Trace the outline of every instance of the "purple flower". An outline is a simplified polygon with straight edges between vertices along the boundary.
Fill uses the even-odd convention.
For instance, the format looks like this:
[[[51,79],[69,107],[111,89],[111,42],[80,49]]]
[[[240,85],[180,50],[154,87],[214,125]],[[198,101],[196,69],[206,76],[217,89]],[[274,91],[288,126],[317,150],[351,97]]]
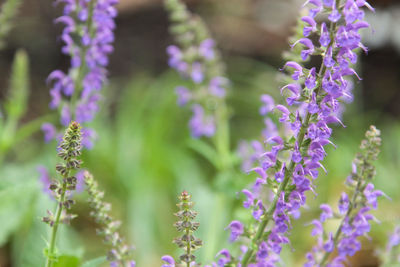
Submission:
[[[177,102],[179,106],[183,106],[185,105],[191,100],[192,96],[191,92],[185,87],[181,86],[179,86],[175,88],[175,91],[178,97]]]
[[[349,200],[348,195],[344,192],[342,192],[341,197],[339,201],[338,208],[339,208],[339,212],[342,214],[346,214],[348,210],[349,206]]]
[[[330,34],[329,33],[326,25],[324,21],[321,25],[321,32],[319,41],[321,45],[321,46],[326,47],[328,46],[331,40],[330,38]]]
[[[50,189],[51,182],[51,178],[47,170],[44,166],[39,166],[38,165],[37,170],[40,174],[40,181],[43,187],[43,192],[49,196],[52,196],[52,192]]]
[[[254,202],[254,198],[252,192],[248,191],[250,190],[245,189],[241,191],[243,192],[242,193],[247,197],[246,201],[243,202],[243,206],[246,208],[251,208],[249,207],[253,206]]]
[[[291,226],[291,218],[299,216],[301,207],[305,205],[307,192],[315,189],[313,182],[319,175],[320,169],[327,172],[322,163],[326,156],[325,145],[332,144],[330,140],[332,133],[331,124],[343,125],[339,118],[342,102],[349,94],[347,76],[357,75],[351,66],[357,59],[353,50],[360,47],[364,49],[358,30],[366,25],[363,23],[358,25],[362,17],[352,23],[340,19],[347,7],[338,5],[336,0],[310,0],[305,4],[311,4],[309,14],[301,19],[304,23],[303,36],[291,46],[302,44],[301,58],[304,62],[312,55],[321,55],[321,66],[317,74],[316,68],[307,69],[298,62],[292,61],[286,62],[282,69],[289,73],[294,81],[282,87],[281,94],[285,94],[287,105],[275,105],[269,98],[265,99],[261,113],[266,114],[271,111],[271,107],[279,112],[282,131],[278,132],[281,136],[271,135],[266,139],[265,146],[267,150],[259,155],[259,164],[256,168],[262,169],[269,177],[265,180],[257,178],[255,185],[264,184],[272,190],[271,196],[266,202],[259,194],[259,187],[254,186],[251,190],[243,191],[248,197],[245,207],[250,207],[250,199],[253,206],[252,213],[256,219],[253,226],[256,230],[257,237],[268,231],[267,237],[252,240],[241,264],[248,266],[276,266],[283,245],[289,242],[287,235]],[[365,209],[353,220],[343,218],[343,230],[347,232],[340,240],[344,246],[335,261],[335,266],[339,266],[346,255],[354,254],[359,248],[359,242],[355,239],[361,234],[365,234],[369,229],[369,222],[372,218]],[[330,253],[334,250],[333,233],[329,234],[328,239],[324,240],[323,222],[333,217],[332,209],[323,203],[320,220],[313,221],[314,226],[313,233],[318,239],[318,245],[308,257],[308,266],[318,262],[318,253]],[[340,213],[347,214],[351,205],[346,194],[343,194],[339,206]],[[319,13],[328,15],[331,22],[318,25],[319,21],[315,19]],[[375,201],[373,193],[366,190],[371,206]],[[258,217],[264,208],[254,207],[260,205],[270,212],[265,216]],[[318,35],[313,40],[320,40],[315,46],[310,38],[311,33]],[[351,6],[359,11],[359,6]]]
[[[231,232],[230,237],[230,241],[233,242],[239,238],[244,232],[244,228],[242,223],[238,221],[232,221],[226,229],[230,228],[229,229]]]
[[[210,80],[209,88],[210,94],[219,98],[224,98],[226,94],[226,92],[225,88],[228,82],[229,81],[225,78],[221,77],[215,77]]]
[[[333,236],[331,232],[329,233],[329,237],[328,241],[326,241],[323,245],[324,250],[327,252],[332,252],[334,248]]]
[[[322,222],[327,221],[325,220],[333,217],[333,213],[331,207],[327,204],[322,204],[321,203],[320,208],[322,211],[320,217],[320,221]]]
[[[186,87],[181,86],[177,87],[178,105],[182,106],[187,105],[193,111],[193,115],[189,123],[191,134],[194,138],[203,137],[212,137],[218,129],[216,128],[220,125],[219,120],[227,118],[226,111],[225,104],[226,90],[229,85],[229,80],[225,78],[225,74],[214,40],[208,35],[208,31],[205,27],[200,18],[191,14],[182,2],[177,2],[172,5],[166,4],[172,24],[171,29],[181,28],[182,31],[171,30],[176,40],[177,45],[168,46],[167,51],[169,58],[168,62],[169,66],[177,71],[185,79],[190,80],[191,85]],[[176,20],[176,14],[184,11],[186,15],[180,19]]]
[[[162,259],[165,263],[161,266],[164,267],[175,267],[175,262],[173,258],[174,257],[172,257],[168,255],[164,255],[163,257],[162,255],[161,261]]]
[[[203,69],[203,67],[200,62],[194,62],[192,65],[191,73],[191,77],[193,81],[193,82],[197,83],[197,84],[202,82],[204,78]]]
[[[383,192],[379,190],[374,190],[374,185],[371,183],[369,183],[365,188],[363,193],[366,198],[368,203],[375,209],[377,208],[377,198],[383,195]]]
[[[308,37],[311,33],[312,32],[316,31],[317,29],[315,20],[311,17],[309,16],[305,16],[300,19],[305,22],[310,26],[305,26],[303,30],[303,35],[306,37]]]
[[[117,14],[115,7],[117,0],[106,0],[89,5],[84,1],[63,1],[64,5],[64,15],[55,20],[56,23],[61,23],[65,26],[60,37],[64,44],[62,48],[62,52],[71,57],[71,66],[66,74],[60,70],[56,70],[51,72],[47,80],[51,86],[50,93],[52,99],[49,106],[54,109],[63,104],[60,110],[60,123],[65,126],[72,120],[80,122],[78,123],[90,122],[98,111],[98,103],[100,96],[98,92],[103,86],[106,81],[106,67],[108,63],[108,56],[113,50],[112,43],[114,39],[113,31],[115,27],[114,18]],[[92,20],[90,23],[87,22],[88,18]],[[84,69],[80,66],[85,63]],[[91,25],[89,30],[86,25]]]
[[[200,43],[199,48],[199,54],[203,56],[206,60],[210,60],[214,59],[215,55],[214,48],[215,44],[214,40],[210,39],[206,39]]]
[[[223,249],[217,253],[216,258],[218,258],[219,256],[218,263],[217,261],[219,267],[223,267],[227,264],[231,262],[231,256],[228,250],[227,249]]]
[[[261,100],[263,104],[263,105],[260,109],[259,113],[263,116],[267,114],[273,110],[274,106],[275,105],[274,100],[270,95],[264,94],[261,96]]]
[[[215,131],[215,127],[214,118],[211,116],[203,114],[205,113],[203,107],[197,104],[192,107],[193,112],[193,116],[190,121],[189,123],[193,137],[197,138],[203,136],[210,137],[214,135]]]
[[[389,240],[387,246],[387,250],[389,250],[389,252],[392,248],[400,245],[400,227],[398,226],[397,226],[392,234],[390,235]]]
[[[55,138],[56,134],[56,129],[54,125],[50,123],[43,123],[41,127],[41,129],[44,133],[44,136],[45,142],[49,142],[53,139]]]
[[[318,220],[313,220],[312,223],[314,226],[314,227],[311,233],[312,236],[322,236],[323,232],[323,228],[321,222]]]

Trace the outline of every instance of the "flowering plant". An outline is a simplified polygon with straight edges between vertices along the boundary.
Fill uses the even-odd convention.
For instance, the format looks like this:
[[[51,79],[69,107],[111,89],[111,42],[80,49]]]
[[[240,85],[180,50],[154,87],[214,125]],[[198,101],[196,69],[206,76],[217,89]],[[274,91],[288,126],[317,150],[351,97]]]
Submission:
[[[63,25],[61,36],[63,54],[68,57],[69,65],[67,71],[57,70],[50,73],[46,82],[50,85],[50,108],[56,111],[59,123],[53,122],[52,115],[19,125],[26,112],[28,93],[28,56],[22,50],[16,54],[11,76],[9,95],[0,118],[0,163],[13,159],[5,157],[16,145],[41,127],[46,142],[57,139],[57,155],[62,161],[55,166],[56,175],[53,179],[47,169],[39,166],[44,192],[24,195],[19,187],[3,194],[4,181],[0,180],[0,212],[9,195],[16,195],[15,200],[38,198],[42,229],[39,234],[26,238],[37,245],[39,238],[45,239],[44,253],[39,255],[40,263],[27,265],[32,256],[20,260],[17,266],[75,267],[101,266],[107,261],[109,266],[134,267],[151,254],[141,255],[130,245],[131,241],[160,253],[144,265],[178,266],[241,267],[266,267],[291,265],[286,256],[289,247],[300,252],[309,248],[292,242],[294,233],[301,231],[297,220],[306,219],[307,236],[310,226],[314,244],[302,257],[303,266],[334,267],[345,266],[364,246],[364,237],[372,239],[369,234],[382,214],[375,214],[379,197],[387,195],[380,188],[376,163],[382,142],[379,130],[374,125],[367,131],[352,165],[351,173],[344,182],[346,189],[334,198],[339,201],[336,210],[329,201],[319,204],[320,185],[327,180],[325,173],[332,169],[326,162],[332,148],[342,151],[343,147],[335,145],[334,130],[348,121],[342,115],[346,105],[354,99],[352,77],[361,80],[356,71],[359,53],[369,51],[362,43],[360,30],[370,26],[364,19],[366,10],[375,11],[366,0],[308,0],[304,5],[305,13],[298,19],[297,32],[290,41],[291,50],[284,55],[287,60],[281,69],[286,83],[280,89],[282,100],[262,93],[260,111],[266,126],[261,135],[263,139],[250,141],[252,149],[239,145],[236,152],[234,147],[233,108],[230,98],[233,88],[221,54],[205,22],[180,0],[164,0],[170,23],[169,29],[175,41],[167,47],[168,64],[178,75],[178,85],[175,89],[177,104],[188,108],[193,113],[188,123],[191,135],[189,146],[207,159],[208,163],[198,165],[202,171],[209,162],[214,168],[203,173],[214,180],[194,180],[198,158],[187,160],[189,154],[174,153],[181,147],[169,146],[166,152],[179,156],[169,158],[158,155],[154,147],[164,143],[161,131],[174,124],[161,115],[162,127],[153,127],[162,141],[152,146],[136,136],[147,131],[139,127],[125,136],[125,140],[135,139],[132,147],[120,142],[119,129],[127,125],[126,121],[111,124],[108,130],[111,150],[104,152],[103,139],[96,145],[97,134],[108,128],[104,121],[91,124],[101,106],[102,90],[107,83],[107,68],[113,48],[117,0],[60,0],[55,4],[62,4],[63,14],[54,21]],[[179,196],[177,220],[174,225],[179,235],[172,241],[182,251],[179,255],[167,246],[167,255],[160,257],[163,240],[172,239],[161,231],[160,224],[168,224],[169,209],[165,203],[170,196],[161,193],[174,185],[165,177],[184,172],[185,184],[193,195],[184,190]],[[145,161],[136,150],[149,150],[150,171],[162,176],[161,180],[147,182],[151,195],[130,196],[135,183],[113,181],[127,173],[137,175],[142,180],[150,179],[139,167]],[[87,240],[81,240],[89,249],[85,254],[64,248],[76,236],[85,236],[99,234],[108,250],[88,261],[96,251]],[[151,212],[150,205],[158,207],[163,221],[146,220],[135,234],[146,237],[149,227],[156,228],[157,240],[140,240],[120,226],[131,226],[144,219],[138,215]],[[385,248],[375,250],[384,265],[398,264],[399,230],[396,226]],[[19,5],[18,0],[7,0],[0,15],[0,49],[6,45],[4,41]],[[32,232],[10,219],[4,226],[16,240],[9,238],[14,254],[25,255],[20,237]],[[222,203],[204,202],[200,194],[206,181],[212,183],[210,193],[224,196]],[[144,101],[141,111],[149,124],[151,114],[143,111],[148,102],[153,110],[162,102]],[[46,162],[46,152],[37,152],[33,165]],[[206,220],[213,221],[217,230],[201,229]],[[230,244],[221,247],[216,237],[220,232]],[[315,205],[320,207],[318,216],[307,216]],[[203,203],[222,207],[225,212],[216,211]],[[12,206],[5,211],[16,210],[20,202]],[[115,167],[107,168],[112,159],[116,161]],[[130,162],[124,171],[120,170],[124,162]],[[129,119],[140,115],[129,112]],[[0,229],[0,243],[5,240]],[[218,228],[225,219],[231,221]],[[118,118],[118,110],[110,116]],[[116,178],[101,180],[103,176]],[[131,206],[135,200],[141,205]],[[34,182],[34,191],[40,187]],[[77,191],[86,193],[77,196]],[[158,159],[163,165],[155,164]],[[215,257],[209,258],[210,251]]]

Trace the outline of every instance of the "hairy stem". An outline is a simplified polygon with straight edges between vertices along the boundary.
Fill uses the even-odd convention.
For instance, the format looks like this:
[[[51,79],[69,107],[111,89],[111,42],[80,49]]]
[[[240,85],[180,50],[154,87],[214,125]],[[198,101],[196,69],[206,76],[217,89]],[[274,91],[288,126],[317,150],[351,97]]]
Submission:
[[[63,204],[65,200],[66,188],[66,183],[63,183],[62,190],[60,198],[60,200],[57,204],[57,206],[54,224],[52,228],[52,229],[48,251],[48,255],[45,267],[52,267],[55,260],[55,256],[54,258],[55,253],[56,243],[56,239],[58,228],[60,221],[63,208]],[[65,176],[68,177],[68,175]]]

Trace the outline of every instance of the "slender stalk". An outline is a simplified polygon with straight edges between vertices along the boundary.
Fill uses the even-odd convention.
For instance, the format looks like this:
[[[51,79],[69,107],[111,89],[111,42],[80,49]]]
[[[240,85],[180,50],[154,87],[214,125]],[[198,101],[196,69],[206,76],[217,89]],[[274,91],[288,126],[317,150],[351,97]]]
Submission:
[[[221,172],[228,171],[226,170],[232,169],[232,161],[230,158],[231,153],[230,148],[230,136],[229,117],[226,104],[223,99],[220,103],[215,115],[217,120],[217,129],[216,134],[214,140],[214,144],[218,153],[220,161],[218,167]]]
[[[52,267],[54,262],[55,262],[55,258],[52,256],[55,255],[56,239],[58,228],[60,221],[63,208],[63,207],[62,203],[65,201],[66,185],[64,182],[62,189],[62,191],[59,204],[57,202],[57,207],[54,224],[52,228],[50,239],[50,242],[48,252],[49,257],[47,257],[46,265],[44,266],[48,267]]]
[[[76,184],[77,180],[76,177],[71,175],[75,171],[80,170],[81,162],[78,158],[81,153],[81,128],[79,124],[75,122],[72,122],[65,132],[62,142],[59,146],[58,155],[64,162],[56,165],[56,171],[60,174],[61,178],[60,181],[55,181],[50,185],[49,189],[53,191],[53,195],[57,202],[57,206],[54,217],[52,212],[48,211],[48,217],[43,217],[42,221],[50,225],[52,229],[50,236],[50,242],[47,249],[46,258],[47,258],[45,267],[52,267],[55,262],[57,261],[56,246],[58,227],[60,223],[67,223],[74,218],[74,215],[65,213],[63,214],[64,209],[69,210],[74,202],[73,200],[68,198],[67,191],[72,191],[76,189]]]
[[[187,243],[186,248],[187,255],[189,255],[190,257],[191,253],[191,244],[190,239]],[[190,230],[188,227],[185,232],[186,232],[186,236],[189,237],[190,235]],[[190,261],[187,261],[186,264],[187,267],[190,267]],[[188,219],[186,219],[186,222],[188,222]]]

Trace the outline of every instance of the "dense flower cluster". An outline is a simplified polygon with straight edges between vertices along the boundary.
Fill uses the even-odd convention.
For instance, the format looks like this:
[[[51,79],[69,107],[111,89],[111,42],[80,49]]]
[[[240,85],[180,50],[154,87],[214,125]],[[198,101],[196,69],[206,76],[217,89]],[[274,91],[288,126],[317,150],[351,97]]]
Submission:
[[[108,56],[113,50],[112,42],[114,41],[114,36],[113,31],[115,27],[114,17],[118,14],[114,6],[119,0],[80,0],[76,1],[68,0],[57,1],[64,3],[64,11],[62,16],[56,19],[56,23],[61,23],[65,25],[61,37],[64,44],[62,48],[62,52],[71,57],[71,65],[67,74],[60,70],[55,70],[49,75],[48,80],[52,87],[50,91],[51,99],[50,108],[59,110],[60,114],[60,121],[62,125],[66,126],[73,120],[82,123],[90,122],[94,117],[99,108],[98,101],[102,98],[99,92],[102,88],[106,80],[108,60]],[[90,149],[93,145],[94,131],[88,128],[83,128],[83,145]],[[48,141],[56,137],[56,128],[52,125],[47,123],[42,126],[42,129],[45,133],[45,140]]]
[[[191,200],[191,195],[187,191],[183,191],[179,197],[180,202],[176,205],[179,207],[179,211],[175,215],[179,220],[173,225],[176,227],[177,231],[183,234],[179,237],[174,239],[174,243],[180,248],[184,250],[184,254],[180,255],[179,261],[175,262],[174,258],[168,255],[166,255],[161,258],[164,262],[163,267],[196,266],[201,266],[196,263],[196,258],[194,254],[193,256],[194,251],[202,246],[202,241],[194,236],[193,233],[199,228],[199,223],[192,220],[198,215],[196,211],[192,210],[194,204]]]
[[[362,247],[358,237],[366,235],[370,230],[370,221],[375,218],[369,213],[371,209],[377,209],[377,198],[384,194],[378,190],[374,190],[374,185],[369,181],[375,176],[375,168],[373,164],[377,157],[381,141],[378,130],[372,125],[371,128],[366,134],[366,139],[362,141],[361,148],[362,152],[354,159],[352,174],[348,177],[346,184],[352,189],[352,195],[350,198],[344,191],[341,195],[338,205],[338,214],[341,218],[341,222],[335,234],[330,231],[328,235],[324,230],[323,226],[325,221],[334,217],[332,209],[327,203],[320,206],[322,212],[319,220],[315,220],[311,223],[315,226],[312,231],[312,235],[317,237],[318,243],[307,256],[307,263],[303,266],[308,267],[317,266],[344,267],[344,262],[347,256],[352,256]],[[338,255],[329,261],[329,256],[335,249],[337,249]]]
[[[189,124],[193,138],[204,136],[209,137],[213,136],[220,125],[216,123],[222,116],[226,116],[226,109],[224,99],[226,95],[226,88],[228,84],[228,80],[224,77],[224,73],[219,54],[215,47],[215,43],[201,19],[192,14],[187,10],[185,5],[178,0],[166,0],[165,2],[172,23],[171,32],[175,37],[178,44],[169,46],[167,50],[169,57],[169,66],[174,69],[185,78],[191,80],[192,88],[181,86],[176,87],[176,93],[178,97],[178,105],[182,106],[189,105],[193,113]]]
[[[132,250],[133,248],[125,244],[123,239],[119,233],[118,229],[122,222],[113,219],[109,214],[111,209],[111,205],[103,200],[104,196],[104,192],[100,191],[97,183],[89,172],[85,170],[84,179],[87,186],[87,191],[89,194],[89,202],[93,210],[90,214],[100,226],[96,233],[104,238],[104,242],[111,247],[107,257],[110,262],[110,267],[135,267],[136,265],[135,261],[131,260],[132,256]]]
[[[271,136],[265,141],[270,149],[260,155],[258,159],[259,165],[253,169],[259,176],[251,189],[242,191],[245,196],[244,207],[252,210],[255,224],[248,228],[238,221],[230,224],[231,239],[237,240],[244,236],[251,240],[249,244],[242,255],[236,258],[226,253],[220,254],[225,258],[230,258],[230,262],[241,262],[242,267],[254,263],[260,266],[274,266],[280,259],[280,253],[283,245],[288,243],[287,234],[290,228],[290,217],[297,218],[300,214],[300,207],[306,203],[306,192],[314,189],[312,181],[318,177],[320,168],[325,170],[321,163],[326,155],[324,147],[332,143],[329,139],[332,133],[331,124],[343,124],[337,116],[340,109],[340,101],[350,98],[350,84],[344,77],[357,75],[351,65],[357,62],[356,48],[366,49],[361,43],[359,30],[369,26],[363,19],[364,13],[361,9],[363,6],[372,9],[366,1],[333,1],[311,0],[306,3],[309,8],[308,15],[301,18],[305,25],[302,38],[293,43],[292,47],[302,46],[301,57],[304,62],[312,56],[321,56],[321,67],[306,69],[300,62],[288,61],[282,68],[291,73],[292,82],[282,88],[281,92],[286,98],[287,105],[275,104],[272,98],[263,96],[264,105],[260,111],[264,114],[274,111],[280,114],[279,121],[287,134]],[[264,196],[265,186],[266,184],[272,197],[267,202]],[[323,22],[324,15],[327,15],[327,20]],[[311,41],[318,40],[318,44]]]

